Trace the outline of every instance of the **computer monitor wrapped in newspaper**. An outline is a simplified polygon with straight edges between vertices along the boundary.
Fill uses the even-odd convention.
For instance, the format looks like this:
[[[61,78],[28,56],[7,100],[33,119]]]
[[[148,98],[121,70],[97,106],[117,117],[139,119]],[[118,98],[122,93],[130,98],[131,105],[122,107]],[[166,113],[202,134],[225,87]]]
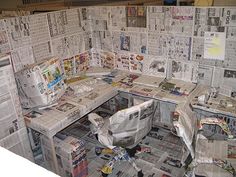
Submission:
[[[66,88],[64,81],[61,67],[60,62],[57,58],[51,58],[46,60],[45,60],[35,64],[30,65],[15,74],[16,79],[21,103],[23,108],[43,107],[48,106],[54,103],[63,95]]]

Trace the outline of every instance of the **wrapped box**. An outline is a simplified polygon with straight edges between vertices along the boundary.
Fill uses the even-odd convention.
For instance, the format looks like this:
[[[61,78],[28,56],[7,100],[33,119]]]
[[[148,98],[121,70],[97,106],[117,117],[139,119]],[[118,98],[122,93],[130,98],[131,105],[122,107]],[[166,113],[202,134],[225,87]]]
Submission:
[[[66,86],[64,82],[61,65],[59,60],[55,58],[51,58],[28,66],[24,69],[16,73],[16,79],[19,91],[20,100],[22,105],[22,107],[27,108],[38,107],[42,107],[50,105],[56,102],[64,93]]]
[[[86,157],[86,152],[85,145],[84,141],[78,139],[70,136],[64,136],[64,135],[59,137],[57,136],[54,137],[55,148],[56,152],[57,162],[59,171],[59,175],[63,177],[87,177],[88,175],[88,165]]]

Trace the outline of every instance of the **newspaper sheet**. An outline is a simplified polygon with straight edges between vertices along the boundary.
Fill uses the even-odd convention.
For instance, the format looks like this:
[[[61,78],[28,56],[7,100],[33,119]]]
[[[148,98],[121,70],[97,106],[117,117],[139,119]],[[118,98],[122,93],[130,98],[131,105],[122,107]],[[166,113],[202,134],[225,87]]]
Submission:
[[[17,89],[13,72],[13,70],[10,59],[9,55],[0,58],[0,105],[1,113],[0,118],[1,126],[0,131],[1,131],[0,135],[0,139],[1,139],[9,135],[23,127],[24,127],[24,122],[22,116],[22,111],[20,105],[19,98],[17,93]]]
[[[148,25],[149,32],[173,33],[183,35],[191,36],[192,32],[193,20],[193,16],[194,8],[190,7],[166,7],[150,6],[152,7],[148,7],[148,20],[149,24]]]
[[[29,16],[29,26],[31,41],[32,44],[36,44],[48,42],[50,37],[50,35],[47,20],[47,14],[45,13],[42,14],[32,15]]]
[[[148,33],[148,48],[149,46],[148,53],[149,55],[153,55],[158,56],[165,57],[169,59],[173,59],[190,60],[191,42],[191,38],[189,37],[185,37],[170,35],[165,35],[152,33]]]
[[[6,29],[5,25],[4,20],[0,20],[0,54],[3,53],[8,53],[10,50],[10,43],[8,38]]]
[[[34,162],[33,156],[29,141],[26,128],[24,128],[26,127],[22,128],[10,135],[0,140],[0,146],[5,148],[12,152],[25,158],[33,162]]]
[[[89,65],[92,66],[100,66],[101,68],[101,61],[99,51],[96,49],[92,48],[91,51],[91,59]]]
[[[81,27],[81,22],[79,9],[67,9],[69,10],[64,10],[60,11],[47,13],[47,17],[48,21],[50,35],[54,40],[54,38],[63,37],[64,35],[68,35],[80,32],[82,30]]]
[[[185,81],[192,82],[196,83],[197,82],[198,70],[198,63],[196,62],[187,62],[174,60],[172,61],[171,62],[171,67],[172,79],[177,79]]]
[[[87,70],[88,70],[90,66],[89,63],[91,59],[91,55],[89,51],[88,51],[81,53],[77,55],[73,58],[75,58],[75,65],[74,63],[75,68],[74,72],[78,75],[78,74],[82,74],[83,73]]]
[[[224,60],[225,56],[225,33],[223,32],[205,32],[204,37],[204,58],[211,59],[220,60]]]
[[[29,26],[30,20],[29,21],[29,16],[24,16],[20,17],[10,18],[5,20],[6,24],[6,28],[8,32],[8,36],[11,44],[11,48],[14,49],[24,46],[30,45],[31,44],[31,40],[30,35],[31,34]]]
[[[213,76],[212,87],[216,87],[220,88],[220,93],[227,96],[231,97],[235,97],[234,94],[234,93],[236,89],[235,83],[236,81],[236,71],[235,69],[225,68],[221,68],[215,67],[213,74]]]
[[[174,114],[173,119],[173,123],[175,128],[177,132],[177,135],[181,137],[182,138],[190,153],[193,159],[195,157],[195,153],[193,145],[194,137],[196,129],[197,124],[197,120],[195,117],[194,113],[191,109],[189,103],[187,102],[188,103],[179,104],[176,108],[177,116],[176,114],[176,118]],[[182,159],[182,161],[183,163],[185,159]]]
[[[199,65],[198,70],[198,81],[196,81],[200,84],[202,84],[206,85],[211,86],[213,74],[214,67],[205,65]]]
[[[126,10],[124,6],[114,6],[112,7],[111,8],[111,20],[112,30],[116,30],[120,31],[121,30],[125,30],[126,26]]]
[[[120,51],[125,51],[134,52],[138,54],[140,53],[145,54],[147,53],[147,34],[143,33],[119,32],[113,32],[113,50],[117,52]]]
[[[52,40],[52,47],[54,55],[62,59],[63,58],[71,57],[81,52],[85,51],[87,47],[84,45],[86,45],[84,40],[85,36],[82,34],[76,34],[71,36],[60,38],[59,38]]]
[[[114,69],[115,63],[115,54],[111,52],[109,52],[101,51],[100,53],[101,63],[102,67],[110,69]]]
[[[36,61],[37,62],[41,61],[49,57],[52,57],[53,56],[51,43],[52,42],[48,41],[44,43],[36,44],[32,45],[33,54]]]
[[[144,59],[144,66],[143,73],[146,75],[161,77],[165,78],[166,77],[167,69],[167,61],[164,59],[163,59],[160,57],[153,56],[149,55],[145,61]]]
[[[92,46],[97,49],[99,49],[107,51],[112,51],[112,36],[111,31],[93,31],[93,36],[92,38],[93,42]]]
[[[24,47],[16,49],[11,51],[11,55],[13,63],[14,71],[16,72],[21,70],[26,66],[34,63],[35,62],[33,54],[32,47],[30,46],[24,46]]]
[[[210,176],[219,177],[232,177],[236,174],[229,173],[231,168],[229,164],[230,163],[235,170],[236,166],[235,160],[236,156],[235,152],[236,148],[236,145],[234,140],[222,141],[210,141],[201,135],[198,135],[196,145],[196,157],[195,161],[197,164],[195,171],[194,171],[196,175]],[[220,161],[221,160],[225,161],[224,162],[228,161],[228,164],[225,164],[225,166],[219,167],[222,165]],[[214,159],[218,159],[219,160],[214,160]]]
[[[124,52],[117,52],[115,56],[116,57],[115,60],[115,68],[119,69],[120,70],[124,70],[129,71],[130,67],[130,63],[129,59],[130,53]]]

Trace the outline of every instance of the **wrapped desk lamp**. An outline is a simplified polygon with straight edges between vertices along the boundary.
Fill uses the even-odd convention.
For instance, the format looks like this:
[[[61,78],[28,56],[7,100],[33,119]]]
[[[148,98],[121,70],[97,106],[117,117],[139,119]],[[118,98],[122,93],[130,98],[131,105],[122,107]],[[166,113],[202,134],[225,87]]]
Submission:
[[[45,60],[35,64],[30,65],[15,74],[15,77],[17,82],[19,93],[21,103],[23,108],[44,107],[50,106],[54,103],[63,95],[66,88],[63,77],[62,71],[59,60],[55,58],[51,58],[46,60]]]
[[[89,119],[92,124],[92,131],[98,135],[98,139],[101,144],[107,147],[112,150],[115,155],[106,165],[105,164],[101,170],[104,177],[112,172],[112,168],[116,161],[128,161],[132,166],[138,173],[138,177],[143,177],[142,170],[137,167],[133,159],[129,155],[124,148],[134,148],[148,133],[151,129],[152,125],[152,121],[155,110],[155,108],[153,100],[149,100],[141,104],[119,111],[109,118],[108,119],[104,119],[98,115],[94,113],[89,114]]]

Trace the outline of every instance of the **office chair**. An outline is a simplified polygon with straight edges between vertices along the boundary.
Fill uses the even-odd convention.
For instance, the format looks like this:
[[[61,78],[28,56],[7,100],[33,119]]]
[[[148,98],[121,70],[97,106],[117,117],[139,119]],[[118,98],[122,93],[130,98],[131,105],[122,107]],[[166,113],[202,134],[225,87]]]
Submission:
[[[154,115],[155,109],[154,100],[150,100],[135,106],[119,111],[110,117],[106,119],[94,113],[89,114],[88,118],[91,123],[91,131],[96,135],[99,142],[106,147],[112,150],[115,155],[111,160],[102,167],[101,171],[103,176],[107,176],[112,173],[112,169],[116,161],[128,161],[137,172],[139,177],[143,177],[142,171],[135,163],[134,159],[130,157],[130,155],[125,148],[129,148],[137,151],[137,146],[140,141],[146,136],[151,129],[152,125],[152,120]]]

